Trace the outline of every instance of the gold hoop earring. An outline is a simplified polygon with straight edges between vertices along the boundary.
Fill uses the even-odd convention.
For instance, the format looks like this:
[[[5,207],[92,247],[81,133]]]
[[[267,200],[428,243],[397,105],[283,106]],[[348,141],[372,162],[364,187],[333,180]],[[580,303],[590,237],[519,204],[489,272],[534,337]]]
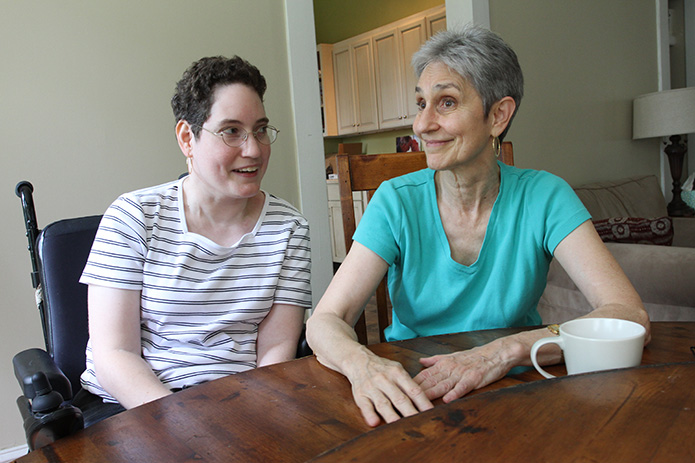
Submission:
[[[501,143],[499,139],[499,137],[494,137],[492,143],[493,150],[497,159],[499,157],[501,150]]]

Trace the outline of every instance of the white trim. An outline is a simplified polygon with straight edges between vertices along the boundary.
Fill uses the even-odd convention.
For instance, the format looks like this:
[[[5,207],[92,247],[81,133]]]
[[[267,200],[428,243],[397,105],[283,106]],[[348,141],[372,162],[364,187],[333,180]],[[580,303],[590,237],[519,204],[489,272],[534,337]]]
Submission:
[[[657,29],[656,33],[658,78],[658,91],[668,90],[671,89],[669,40],[668,0],[655,0]],[[659,146],[660,166],[660,180],[661,188],[667,203],[669,203],[672,197],[672,181],[667,157],[663,150],[666,146],[661,142]]]
[[[690,87],[695,86],[695,2],[687,1],[684,4],[684,16],[686,63],[686,86]]]
[[[656,0],[657,42],[658,79],[658,91],[668,90],[671,89],[670,62],[669,39],[668,0]]]
[[[328,212],[322,125],[316,49],[315,30],[312,0],[285,0],[287,28],[288,62],[290,75],[291,99],[294,110],[294,117],[301,211],[310,223],[311,231],[312,277],[312,288],[314,307],[326,289],[333,275]]]
[[[0,463],[8,463],[27,455],[28,451],[28,445],[22,445],[17,447],[7,448],[0,451]]]
[[[684,15],[686,66],[686,86],[691,87],[695,86],[695,1],[684,1]],[[690,173],[695,172],[695,133],[687,135],[691,149],[688,150],[688,170]],[[686,177],[684,174],[684,181]]]
[[[468,23],[473,23],[486,28],[490,29],[489,0],[446,0],[446,8],[447,28],[451,29],[462,26]]]

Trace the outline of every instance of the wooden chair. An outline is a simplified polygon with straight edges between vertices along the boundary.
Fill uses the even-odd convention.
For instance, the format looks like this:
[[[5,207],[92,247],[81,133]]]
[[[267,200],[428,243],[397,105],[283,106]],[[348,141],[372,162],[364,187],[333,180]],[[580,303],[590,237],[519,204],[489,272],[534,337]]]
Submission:
[[[357,154],[337,154],[337,167],[346,253],[349,252],[356,227],[356,223],[353,205],[353,192],[366,191],[368,201],[372,198],[375,191],[383,181],[402,175],[422,169],[427,167],[425,152],[407,152],[369,155]],[[377,318],[376,322],[378,329],[380,341],[385,342],[384,330],[389,324],[387,300],[386,276],[381,282],[376,290]],[[368,344],[366,316],[364,311],[354,327],[361,344]],[[514,165],[512,142],[503,142],[499,158],[505,164]]]

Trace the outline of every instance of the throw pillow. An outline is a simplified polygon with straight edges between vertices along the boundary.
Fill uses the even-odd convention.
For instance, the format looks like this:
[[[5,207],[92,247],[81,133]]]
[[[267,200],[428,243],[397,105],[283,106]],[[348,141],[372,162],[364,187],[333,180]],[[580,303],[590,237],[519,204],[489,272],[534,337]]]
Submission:
[[[606,219],[593,221],[595,227],[599,235],[604,242],[612,242],[663,245],[672,245],[674,232],[673,233],[672,219],[668,217],[651,218],[615,217]]]

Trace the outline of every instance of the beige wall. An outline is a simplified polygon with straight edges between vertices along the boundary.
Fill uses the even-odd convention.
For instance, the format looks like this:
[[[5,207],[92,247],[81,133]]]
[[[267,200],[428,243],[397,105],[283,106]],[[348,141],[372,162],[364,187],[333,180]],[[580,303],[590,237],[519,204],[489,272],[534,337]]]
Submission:
[[[656,22],[654,0],[616,1],[540,1],[490,0],[491,29],[501,34],[517,53],[525,75],[525,96],[508,138],[514,142],[516,164],[520,166],[547,170],[559,175],[572,184],[576,184],[640,174],[659,174],[658,140],[632,141],[632,100],[635,96],[657,90]]]
[[[24,444],[21,420],[14,401],[19,391],[11,366],[11,357],[21,349],[43,345],[30,282],[30,263],[19,201],[13,192],[16,182],[25,179],[34,183],[38,221],[41,226],[60,218],[101,213],[119,193],[175,179],[186,167],[174,137],[174,122],[169,103],[175,83],[193,60],[210,54],[241,55],[257,65],[267,78],[266,110],[272,121],[281,131],[264,184],[266,189],[297,204],[299,195],[292,109],[288,96],[289,84],[284,8],[281,0],[175,2],[164,0],[102,2],[31,0],[21,2],[4,2],[0,19],[0,76],[2,157],[0,207],[4,219],[0,239],[3,244],[0,319],[0,449]]]

